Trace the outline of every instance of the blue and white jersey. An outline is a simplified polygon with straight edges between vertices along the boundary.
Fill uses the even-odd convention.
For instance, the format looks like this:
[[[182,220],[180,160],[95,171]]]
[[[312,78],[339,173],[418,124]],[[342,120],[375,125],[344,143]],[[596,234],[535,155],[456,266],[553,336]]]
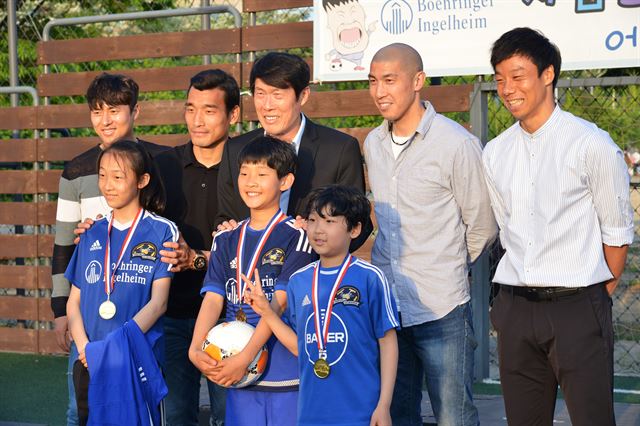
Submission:
[[[286,291],[291,274],[303,266],[308,264],[317,258],[313,253],[304,230],[293,227],[294,219],[289,217],[275,226],[259,255],[257,266],[265,295],[271,301],[276,290]],[[242,302],[237,292],[236,278],[237,268],[237,251],[241,226],[231,231],[224,231],[217,234],[214,239],[209,264],[201,293],[212,292],[224,296],[226,303],[226,321],[233,321],[240,307],[245,312],[248,323],[255,327],[261,317],[253,311],[250,306]],[[268,340],[269,357],[266,370],[255,385],[242,389],[251,390],[273,391],[295,390],[298,386],[297,359],[273,336]],[[242,272],[246,273],[250,259],[264,230],[256,231],[248,226],[244,245]]]
[[[65,273],[65,277],[81,291],[80,308],[85,330],[90,341],[102,340],[112,331],[120,327],[135,316],[151,299],[152,284],[155,280],[166,277],[172,277],[173,273],[169,271],[170,265],[161,262],[159,252],[166,241],[176,242],[178,238],[178,229],[174,223],[153,213],[145,211],[118,268],[110,299],[116,306],[116,315],[108,321],[100,317],[98,311],[100,304],[106,300],[104,269],[105,251],[108,232],[108,217],[98,221],[82,236]],[[114,221],[111,232],[110,259],[112,272],[114,268],[129,227],[121,227]],[[161,343],[153,348],[159,361],[163,361]],[[162,322],[160,318],[153,327],[162,333]]]
[[[300,392],[298,411],[298,425],[324,425],[331,424],[368,426],[380,394],[380,361],[378,341],[390,329],[399,327],[398,314],[389,284],[379,268],[354,257],[338,289],[334,299],[328,333],[326,349],[330,372],[328,378],[320,379],[313,373],[313,365],[319,358],[314,323],[312,284],[316,262],[301,269],[291,276],[288,288],[288,306],[286,314],[298,337]],[[318,288],[318,304],[321,310],[322,324],[330,293],[340,267],[330,268],[320,268]]]

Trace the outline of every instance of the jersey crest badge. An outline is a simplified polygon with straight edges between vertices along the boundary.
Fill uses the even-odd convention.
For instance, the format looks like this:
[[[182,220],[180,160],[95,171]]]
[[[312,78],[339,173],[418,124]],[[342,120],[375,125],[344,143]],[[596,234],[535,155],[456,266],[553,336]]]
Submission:
[[[361,298],[359,290],[355,287],[351,286],[342,286],[338,291],[336,295],[334,300],[334,304],[338,304],[340,303],[346,306],[353,306],[357,307],[361,304],[360,299]]]
[[[133,247],[131,254],[131,258],[139,257],[145,260],[154,261],[154,263],[157,259],[157,248],[153,243],[149,242],[143,242]]]
[[[262,265],[268,264],[274,266],[280,266],[284,264],[285,256],[285,251],[280,248],[273,248],[268,251],[262,258]]]

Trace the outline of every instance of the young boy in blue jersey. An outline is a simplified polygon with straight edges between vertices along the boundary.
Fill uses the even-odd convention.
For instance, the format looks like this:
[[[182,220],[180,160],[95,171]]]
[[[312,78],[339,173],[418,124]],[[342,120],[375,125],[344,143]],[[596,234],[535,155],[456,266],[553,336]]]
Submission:
[[[98,157],[98,186],[112,211],[108,217],[99,220],[82,236],[64,275],[73,284],[67,304],[69,327],[79,353],[73,372],[78,410],[79,424],[118,424],[157,425],[161,423],[161,401],[168,392],[158,364],[162,362],[164,350],[161,318],[166,308],[171,277],[170,267],[161,262],[159,251],[165,242],[178,240],[178,230],[174,223],[157,215],[164,209],[165,199],[164,190],[150,155],[141,144],[130,141],[119,141],[104,150]]]
[[[354,189],[342,186],[333,185],[312,191],[306,211],[308,237],[312,247],[321,259],[300,269],[291,276],[287,290],[287,324],[268,303],[257,270],[254,282],[246,281],[245,299],[270,327],[279,340],[298,358],[300,375],[300,389],[298,425],[347,425],[352,426],[391,425],[390,406],[396,374],[398,351],[395,328],[399,327],[395,302],[386,279],[378,268],[349,254],[348,248],[352,239],[357,237],[370,213],[370,205],[366,197]]]
[[[208,268],[201,292],[204,296],[195,327],[189,354],[191,361],[211,380],[223,386],[229,386],[237,382],[245,375],[248,366],[266,342],[269,354],[266,370],[254,385],[239,389],[230,388],[227,393],[225,426],[266,425],[295,425],[296,419],[299,382],[296,359],[272,334],[268,326],[243,300],[243,293],[246,286],[242,276],[253,276],[253,270],[260,272],[265,296],[277,312],[282,312],[286,306],[286,289],[291,273],[314,260],[304,230],[294,228],[294,219],[286,216],[280,209],[280,194],[292,187],[296,163],[296,154],[291,144],[268,136],[261,136],[247,144],[241,151],[238,158],[239,169],[238,187],[243,200],[250,210],[250,217],[233,230],[219,232],[214,239]],[[243,351],[218,363],[202,351],[202,344],[208,332],[216,323],[226,302],[226,321],[242,320],[256,327],[256,331]]]

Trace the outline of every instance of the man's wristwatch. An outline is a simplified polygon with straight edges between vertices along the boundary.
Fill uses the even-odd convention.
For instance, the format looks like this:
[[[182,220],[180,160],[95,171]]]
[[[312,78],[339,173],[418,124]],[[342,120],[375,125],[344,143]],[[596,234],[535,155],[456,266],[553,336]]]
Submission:
[[[197,271],[202,271],[206,270],[207,266],[207,259],[206,257],[201,250],[195,249],[194,252],[195,252],[195,256],[192,263],[192,268]]]

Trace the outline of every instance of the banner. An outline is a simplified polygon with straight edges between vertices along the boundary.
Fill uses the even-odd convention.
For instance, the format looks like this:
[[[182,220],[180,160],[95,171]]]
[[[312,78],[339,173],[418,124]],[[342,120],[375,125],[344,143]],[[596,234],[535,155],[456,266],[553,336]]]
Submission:
[[[379,48],[397,42],[409,44],[421,53],[427,76],[493,74],[489,61],[491,46],[502,34],[516,27],[526,26],[542,31],[560,50],[562,57],[562,70],[632,67],[640,67],[640,0],[318,0],[314,0],[314,79],[321,81],[366,80],[371,58]]]

